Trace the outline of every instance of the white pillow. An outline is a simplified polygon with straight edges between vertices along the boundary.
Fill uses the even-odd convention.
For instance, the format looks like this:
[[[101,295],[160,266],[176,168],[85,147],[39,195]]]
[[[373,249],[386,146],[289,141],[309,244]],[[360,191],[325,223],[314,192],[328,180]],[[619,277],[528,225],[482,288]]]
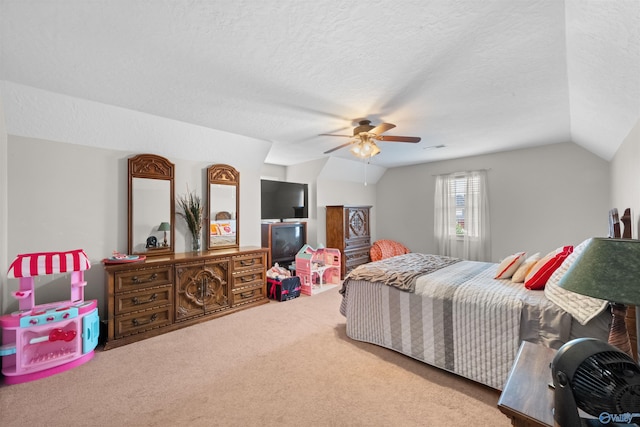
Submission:
[[[607,308],[609,302],[583,295],[566,290],[558,286],[558,283],[587,245],[591,239],[588,239],[583,242],[574,248],[574,250],[554,272],[547,282],[544,291],[547,298],[573,316],[580,324],[584,325]]]
[[[524,260],[526,256],[526,252],[519,252],[505,258],[498,266],[496,274],[495,279],[507,279],[511,278],[520,265]]]
[[[524,283],[526,276],[533,267],[541,258],[541,254],[538,252],[533,255],[529,256],[518,268],[512,277],[512,282],[517,283]]]

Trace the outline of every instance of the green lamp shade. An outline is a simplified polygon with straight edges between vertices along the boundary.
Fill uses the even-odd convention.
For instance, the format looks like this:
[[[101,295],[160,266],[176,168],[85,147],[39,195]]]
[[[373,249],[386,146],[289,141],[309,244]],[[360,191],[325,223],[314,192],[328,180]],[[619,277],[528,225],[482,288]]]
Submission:
[[[559,287],[581,294],[620,304],[631,305],[640,305],[640,240],[600,238],[591,238],[587,243],[585,247],[559,282]]]
[[[158,228],[158,231],[170,231],[170,224],[167,222],[162,222]]]

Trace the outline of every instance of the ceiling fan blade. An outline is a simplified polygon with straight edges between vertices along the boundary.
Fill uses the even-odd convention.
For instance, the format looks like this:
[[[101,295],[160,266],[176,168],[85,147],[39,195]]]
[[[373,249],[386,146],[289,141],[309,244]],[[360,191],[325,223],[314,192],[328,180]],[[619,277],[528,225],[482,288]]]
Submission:
[[[396,127],[396,125],[388,123],[380,123],[382,124],[378,125],[369,131],[369,133],[373,133],[374,134],[379,135],[387,131]]]
[[[349,135],[335,134],[319,134],[319,136],[331,136],[344,137],[353,138],[353,135]]]
[[[324,152],[324,154],[328,154],[332,152],[345,147],[352,144],[355,141],[350,141],[346,143],[331,149]]]
[[[387,136],[378,135],[373,138],[380,141],[399,142],[404,142],[417,143],[421,141],[420,137],[398,136],[391,136],[387,135]]]

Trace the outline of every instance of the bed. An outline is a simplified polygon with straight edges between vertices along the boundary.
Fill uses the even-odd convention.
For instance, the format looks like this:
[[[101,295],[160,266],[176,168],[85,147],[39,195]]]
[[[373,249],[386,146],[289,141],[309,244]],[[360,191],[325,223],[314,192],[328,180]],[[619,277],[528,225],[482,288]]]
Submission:
[[[557,283],[587,241],[574,248],[547,280],[545,289],[532,290],[511,279],[494,279],[501,264],[461,260],[437,255],[410,253],[362,265],[353,270],[346,276],[340,291],[343,296],[340,311],[346,318],[346,333],[352,339],[382,346],[496,389],[502,390],[522,340],[541,344],[556,349],[571,339],[587,336],[607,340],[611,317],[606,302],[566,291],[558,287]]]

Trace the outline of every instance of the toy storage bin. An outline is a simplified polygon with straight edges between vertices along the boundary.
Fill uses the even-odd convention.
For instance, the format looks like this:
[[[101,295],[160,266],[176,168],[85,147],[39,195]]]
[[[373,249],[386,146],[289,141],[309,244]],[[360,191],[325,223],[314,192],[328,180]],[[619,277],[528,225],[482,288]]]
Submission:
[[[0,327],[2,327],[2,345],[0,351],[2,358],[2,370],[7,384],[16,384],[41,378],[61,372],[84,363],[91,359],[98,342],[99,332],[99,319],[96,300],[84,301],[84,280],[83,271],[91,267],[89,261],[82,250],[66,252],[42,253],[19,255],[10,266],[8,278],[20,278],[20,289],[12,294],[19,300],[19,311],[0,317]],[[38,305],[34,305],[34,295],[35,289],[33,276],[71,272],[71,300]]]
[[[301,292],[300,278],[296,276],[280,279],[279,280],[271,278],[267,278],[267,294],[269,299],[273,299],[279,301],[285,301],[299,297]]]

